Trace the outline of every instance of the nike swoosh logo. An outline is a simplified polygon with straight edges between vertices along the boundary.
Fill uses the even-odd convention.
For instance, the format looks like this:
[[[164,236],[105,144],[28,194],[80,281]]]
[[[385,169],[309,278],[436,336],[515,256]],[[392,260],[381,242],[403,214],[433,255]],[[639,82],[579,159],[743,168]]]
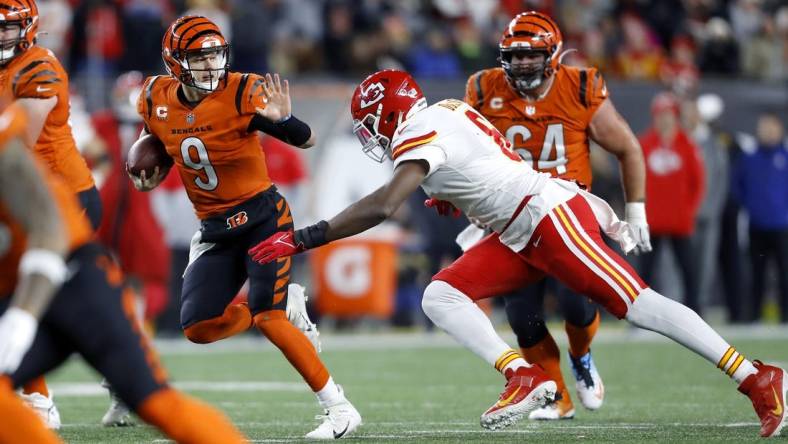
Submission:
[[[277,238],[274,242],[274,244],[279,243],[281,243],[288,246],[289,247],[293,248],[295,247],[294,244],[287,242],[283,240],[286,236],[287,235],[284,235],[278,239]]]
[[[511,402],[516,396],[522,387],[518,387],[508,398],[498,401],[496,404],[497,407],[503,407],[511,403]]]
[[[39,85],[36,89],[37,92],[40,93],[48,91],[52,90],[49,88],[47,88],[40,86]]]
[[[771,413],[778,417],[782,417],[783,413],[783,405],[779,398],[779,397],[776,391],[773,386],[771,386],[775,400],[776,404],[777,402],[777,407],[774,408],[770,413]]]
[[[338,433],[338,432],[334,430],[333,433],[334,439],[338,439],[345,435],[346,434],[349,427],[350,422],[348,421],[345,426],[345,427],[342,431]]]

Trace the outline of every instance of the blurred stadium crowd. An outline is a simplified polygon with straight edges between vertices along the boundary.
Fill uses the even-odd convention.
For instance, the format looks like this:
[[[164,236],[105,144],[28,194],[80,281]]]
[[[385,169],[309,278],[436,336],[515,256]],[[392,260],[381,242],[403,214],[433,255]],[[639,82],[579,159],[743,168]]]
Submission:
[[[557,18],[569,51],[563,63],[599,67],[607,79],[648,84],[657,92],[650,103],[650,128],[640,132],[648,169],[648,212],[655,249],[652,255],[636,259],[646,281],[674,289],[702,314],[708,305],[722,303],[731,322],[761,321],[766,296],[775,295],[771,318],[788,323],[788,146],[784,130],[788,105],[762,110],[755,127],[731,129],[720,124],[722,113],[737,106],[713,94],[698,94],[708,78],[737,79],[784,89],[788,78],[788,5],[779,0],[552,0],[534,1],[497,0],[116,0],[40,0],[42,46],[52,49],[69,70],[74,96],[72,100],[74,135],[99,180],[105,214],[99,237],[117,251],[131,283],[146,300],[146,317],[162,331],[177,334],[180,275],[188,259],[189,240],[198,225],[176,175],[171,173],[164,185],[150,194],[134,192],[123,170],[124,154],[139,132],[134,104],[144,75],[162,74],[161,37],[173,18],[186,13],[205,15],[220,25],[231,45],[233,71],[278,72],[293,80],[297,114],[310,103],[307,92],[298,96],[299,80],[315,85],[337,85],[382,68],[407,68],[416,78],[454,82],[459,97],[469,73],[498,65],[498,42],[503,28],[516,13],[534,8]],[[262,140],[271,176],[294,206],[297,227],[330,216],[385,179],[386,171],[369,165],[348,129],[329,132],[309,158],[270,138]],[[397,253],[394,262],[372,261],[378,267],[389,267],[396,283],[373,294],[391,301],[359,311],[398,325],[420,324],[420,291],[438,269],[460,253],[453,238],[468,221],[436,217],[416,195],[390,228],[396,235],[380,235]],[[615,163],[603,153],[595,162],[595,192],[610,200],[622,199]],[[330,99],[336,106],[335,121],[347,122],[347,86]],[[658,265],[668,245],[675,256],[677,275]],[[374,269],[366,280],[350,276],[350,286],[387,281]],[[324,307],[321,311],[352,325],[358,317]],[[310,265],[301,264],[301,278],[309,282],[306,269],[327,265],[309,258]],[[640,112],[648,115],[649,102],[639,103]]]

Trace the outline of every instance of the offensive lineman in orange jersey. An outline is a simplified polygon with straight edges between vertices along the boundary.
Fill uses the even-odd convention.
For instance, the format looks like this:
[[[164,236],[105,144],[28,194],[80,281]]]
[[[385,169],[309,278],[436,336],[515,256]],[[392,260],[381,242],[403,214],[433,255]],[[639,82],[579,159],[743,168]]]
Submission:
[[[24,139],[27,146],[33,149],[51,170],[62,176],[73,192],[78,193],[79,199],[95,229],[101,222],[101,202],[88,166],[77,150],[68,122],[69,116],[69,104],[68,77],[60,63],[49,50],[36,45],[39,18],[37,5],[34,0],[0,0],[0,81],[3,93],[13,96],[27,110],[28,121]],[[60,425],[59,414],[43,379],[38,379],[25,386],[23,395],[28,403],[44,418],[51,427],[57,429]]]
[[[249,248],[278,231],[292,229],[293,221],[287,204],[268,177],[265,161],[256,133],[261,130],[301,149],[311,147],[315,139],[309,126],[292,116],[288,82],[281,83],[278,76],[230,73],[228,59],[229,46],[218,27],[204,16],[184,16],[172,23],[162,39],[163,59],[169,75],[146,79],[138,104],[138,111],[145,123],[143,134],[151,133],[161,140],[172,158],[201,223],[201,228],[193,238],[189,264],[185,272],[181,301],[181,324],[187,339],[197,343],[211,343],[247,330],[253,325],[279,348],[316,394],[320,404],[326,411],[324,421],[306,437],[320,439],[337,439],[349,434],[360,425],[362,418],[330,376],[309,339],[287,319],[288,287],[291,262],[289,258],[263,265],[253,262],[246,252]],[[158,185],[168,172],[157,167],[152,177],[130,175],[137,189],[145,192]],[[229,305],[247,277],[250,283],[248,304]]]
[[[52,443],[61,441],[15,396],[14,387],[55,368],[76,352],[111,382],[125,402],[143,418],[175,441],[185,443],[246,442],[244,437],[219,412],[168,387],[165,372],[135,320],[132,295],[123,291],[121,273],[99,246],[91,242],[92,228],[73,193],[60,178],[40,167],[22,143],[26,117],[20,105],[15,104],[1,112],[0,119],[0,224],[11,238],[0,256],[0,403],[0,443]]]
[[[476,109],[494,125],[533,168],[563,178],[577,181],[589,188],[592,182],[589,145],[590,139],[617,157],[621,165],[626,202],[626,219],[634,227],[638,245],[636,251],[646,252],[651,250],[644,208],[645,188],[645,167],[642,152],[636,137],[612,104],[604,81],[596,68],[576,68],[560,64],[562,41],[560,30],[551,18],[541,13],[531,11],[517,15],[505,29],[500,44],[501,67],[481,71],[468,78],[465,101]],[[543,300],[547,285],[555,289],[566,321],[565,326],[569,341],[569,355],[579,397],[586,408],[594,410],[602,406],[604,388],[591,356],[590,345],[599,323],[599,314],[596,304],[550,278],[505,298],[506,313],[527,361],[540,364],[558,384],[561,400],[531,413],[531,419],[549,419],[570,418],[574,417],[574,407],[561,374],[559,350],[544,323]]]

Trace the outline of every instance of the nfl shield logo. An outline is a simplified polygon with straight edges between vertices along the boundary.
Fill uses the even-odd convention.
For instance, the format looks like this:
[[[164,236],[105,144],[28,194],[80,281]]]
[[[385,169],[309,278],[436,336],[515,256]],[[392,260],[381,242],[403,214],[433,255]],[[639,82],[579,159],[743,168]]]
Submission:
[[[535,107],[530,105],[529,105],[525,107],[525,110],[528,115],[532,115],[535,114]]]
[[[186,121],[188,125],[192,125],[194,123],[195,119],[195,117],[194,113],[191,113],[191,112],[186,115]]]

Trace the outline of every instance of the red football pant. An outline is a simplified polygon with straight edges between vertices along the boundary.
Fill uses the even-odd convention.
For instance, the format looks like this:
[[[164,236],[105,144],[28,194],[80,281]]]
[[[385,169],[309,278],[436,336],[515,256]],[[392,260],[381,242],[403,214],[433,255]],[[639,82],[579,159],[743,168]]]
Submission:
[[[578,195],[554,209],[540,221],[529,242],[523,250],[516,253],[501,243],[498,234],[488,236],[445,269],[436,274],[432,279],[445,281],[474,300],[500,295],[533,283],[547,275],[555,277],[576,292],[588,296],[618,318],[624,318],[629,308],[640,293],[647,286],[628,263],[603,242],[598,223],[589,205],[582,196]]]

